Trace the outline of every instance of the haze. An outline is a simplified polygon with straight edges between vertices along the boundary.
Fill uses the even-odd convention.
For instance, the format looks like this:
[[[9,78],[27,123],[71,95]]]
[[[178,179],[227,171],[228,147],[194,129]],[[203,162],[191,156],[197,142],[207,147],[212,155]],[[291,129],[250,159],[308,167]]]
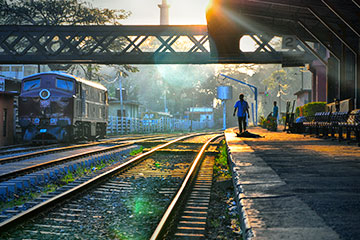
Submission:
[[[158,8],[158,4],[161,4],[161,0],[104,0],[100,1],[96,0],[92,0],[91,3],[95,6],[103,8],[118,9],[122,9],[133,12],[132,15],[126,20],[122,21],[122,24],[127,25],[158,25],[160,21],[160,9]],[[205,12],[208,4],[210,0],[168,0],[168,4],[170,4],[170,25],[183,25],[202,24],[206,24]]]

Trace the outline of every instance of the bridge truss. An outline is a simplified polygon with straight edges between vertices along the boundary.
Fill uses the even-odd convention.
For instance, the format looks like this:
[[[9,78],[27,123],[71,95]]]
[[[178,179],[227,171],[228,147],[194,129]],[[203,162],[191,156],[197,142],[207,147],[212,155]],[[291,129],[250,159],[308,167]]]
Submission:
[[[275,47],[272,42],[276,35],[266,34],[246,33],[255,42],[256,48],[253,52],[245,52],[241,51],[237,54],[223,58],[218,58],[216,50],[208,34],[207,25],[194,25],[192,26],[0,26],[0,64],[45,64],[78,63],[119,64],[198,64],[221,63],[282,63],[300,65],[311,62],[315,56],[309,52],[305,46],[285,50]]]

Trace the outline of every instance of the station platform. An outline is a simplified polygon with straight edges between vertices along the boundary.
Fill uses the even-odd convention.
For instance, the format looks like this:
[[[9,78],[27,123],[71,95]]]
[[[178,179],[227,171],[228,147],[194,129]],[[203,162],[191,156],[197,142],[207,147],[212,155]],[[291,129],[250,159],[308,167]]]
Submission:
[[[360,239],[360,148],[355,144],[334,141],[296,134],[288,134],[281,131],[273,132],[257,127],[249,128],[249,132],[265,136],[261,138],[236,138],[235,129],[227,129],[225,133],[233,175],[236,196],[240,209],[244,239],[268,240],[273,239],[327,239]]]

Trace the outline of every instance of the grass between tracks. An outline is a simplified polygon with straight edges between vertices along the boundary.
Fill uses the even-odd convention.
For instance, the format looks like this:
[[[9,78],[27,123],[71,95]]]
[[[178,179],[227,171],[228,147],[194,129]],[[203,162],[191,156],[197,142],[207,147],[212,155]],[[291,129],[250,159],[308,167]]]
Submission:
[[[224,140],[223,140],[220,145],[219,150],[219,155],[216,157],[214,167],[213,166],[214,172],[214,176],[217,177],[230,177],[231,179],[231,172],[228,163],[228,158],[227,147]]]
[[[12,208],[16,206],[19,206],[29,201],[31,201],[45,194],[56,191],[57,189],[74,181],[80,178],[102,169],[112,164],[117,159],[113,159],[106,163],[102,162],[94,166],[87,168],[79,167],[76,171],[72,172],[68,172],[67,174],[63,176],[59,179],[45,185],[38,186],[30,190],[25,191],[20,194],[15,194],[10,198],[5,201],[0,201],[0,213],[6,209]],[[139,150],[135,150],[129,153],[135,155],[134,152]]]
[[[138,149],[136,149],[131,152],[130,151],[130,156],[133,156],[143,152],[144,147],[142,146]]]
[[[231,170],[228,163],[228,158],[227,147],[224,140],[222,141],[219,148],[219,153],[215,160],[213,176],[213,184],[211,194],[208,221],[208,228],[206,236],[206,239],[221,239],[225,240],[242,239],[241,234],[238,211],[234,197],[234,192],[233,188]]]

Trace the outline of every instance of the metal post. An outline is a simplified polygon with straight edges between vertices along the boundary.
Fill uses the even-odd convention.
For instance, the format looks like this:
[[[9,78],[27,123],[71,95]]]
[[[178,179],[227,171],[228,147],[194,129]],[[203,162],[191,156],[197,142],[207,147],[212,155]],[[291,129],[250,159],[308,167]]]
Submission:
[[[123,110],[123,103],[122,88],[122,72],[120,72],[119,75],[119,89],[120,87],[119,91],[120,89],[119,95],[120,93],[119,97],[120,95],[120,105],[121,115],[121,119],[122,121],[124,111]]]
[[[255,127],[255,123],[254,112],[254,105],[252,102],[251,104],[252,118],[252,120]]]
[[[167,105],[167,94],[166,89],[165,87],[164,94],[164,110],[166,114],[168,112]]]
[[[280,77],[278,77],[279,83],[279,88],[278,93],[279,101],[278,99],[279,103],[279,112],[278,117],[280,115],[281,117],[281,86]]]
[[[257,100],[258,96],[258,92],[257,88],[254,89],[255,97],[254,95],[255,103],[255,119],[254,126],[257,126],[258,118],[258,98]]]
[[[223,106],[223,130],[226,130],[226,100],[222,100]]]

